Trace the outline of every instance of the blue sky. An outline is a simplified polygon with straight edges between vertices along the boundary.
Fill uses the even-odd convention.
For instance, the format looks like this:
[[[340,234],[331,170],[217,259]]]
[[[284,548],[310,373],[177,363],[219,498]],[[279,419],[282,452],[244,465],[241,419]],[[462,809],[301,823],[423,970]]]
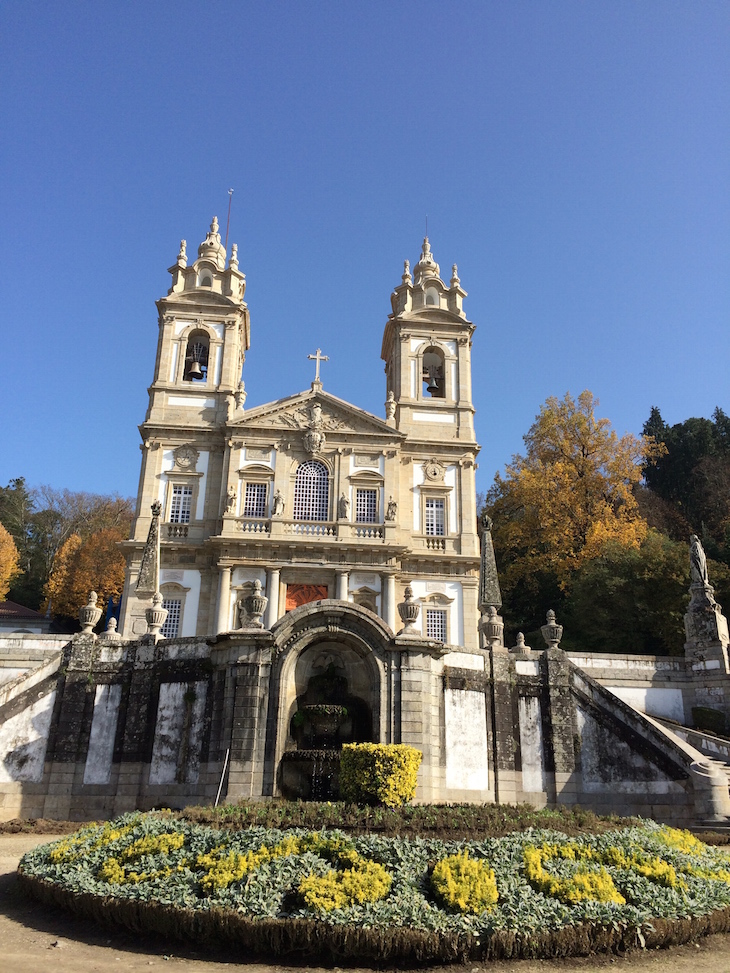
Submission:
[[[229,186],[234,188],[230,241],[238,243],[252,323],[252,345],[244,369],[249,407],[307,388],[314,375],[306,356],[320,346],[331,360],[322,367],[324,389],[382,416],[385,384],[380,347],[392,289],[400,280],[403,259],[417,260],[425,223],[444,278],[457,262],[470,318],[477,324],[473,356],[482,491],[512,456],[546,397],[589,388],[618,432],[639,432],[653,404],[670,423],[729,407],[727,378],[730,349],[730,7],[726,0],[558,0],[453,2],[186,2],[63,3],[8,0],[0,15],[0,266],[3,348],[1,485],[14,476],[75,490],[136,494],[140,458],[137,426],[144,418],[156,347],[156,299],[165,294],[181,237],[194,252],[215,212],[224,225]]]

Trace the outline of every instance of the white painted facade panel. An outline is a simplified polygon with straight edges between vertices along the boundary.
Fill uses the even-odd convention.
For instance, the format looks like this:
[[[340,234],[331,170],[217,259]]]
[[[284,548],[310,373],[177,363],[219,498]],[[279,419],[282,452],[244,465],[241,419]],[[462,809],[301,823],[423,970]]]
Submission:
[[[84,784],[106,784],[110,781],[115,738],[122,690],[121,684],[105,684],[96,686],[92,723],[83,780]]]
[[[483,693],[464,690],[446,689],[444,693],[446,761],[446,786],[450,789],[482,791],[489,787],[488,749],[486,718],[486,701]]]

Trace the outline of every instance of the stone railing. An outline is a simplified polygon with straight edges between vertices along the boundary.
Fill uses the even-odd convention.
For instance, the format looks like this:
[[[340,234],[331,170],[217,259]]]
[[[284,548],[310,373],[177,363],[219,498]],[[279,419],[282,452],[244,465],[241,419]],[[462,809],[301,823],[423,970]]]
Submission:
[[[250,520],[238,519],[238,528],[241,532],[249,534],[270,534],[270,522],[266,520]]]
[[[355,523],[352,528],[354,534],[357,538],[372,539],[382,539],[384,536],[384,527],[380,525]]]
[[[452,536],[414,535],[413,540],[414,548],[435,553],[460,553],[460,550],[458,537]]]
[[[284,534],[318,537],[336,537],[338,530],[337,523],[325,522],[297,521],[283,521]]]
[[[189,525],[185,524],[175,524],[167,524],[167,532],[168,538],[188,538]]]

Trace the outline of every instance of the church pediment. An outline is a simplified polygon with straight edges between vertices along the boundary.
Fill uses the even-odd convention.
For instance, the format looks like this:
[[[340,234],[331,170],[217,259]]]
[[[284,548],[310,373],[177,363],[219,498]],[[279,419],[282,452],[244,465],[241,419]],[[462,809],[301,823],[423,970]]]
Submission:
[[[232,424],[236,427],[259,428],[297,431],[318,430],[328,436],[352,433],[398,440],[405,438],[404,434],[390,426],[383,420],[353,405],[326,393],[309,391],[248,410]]]

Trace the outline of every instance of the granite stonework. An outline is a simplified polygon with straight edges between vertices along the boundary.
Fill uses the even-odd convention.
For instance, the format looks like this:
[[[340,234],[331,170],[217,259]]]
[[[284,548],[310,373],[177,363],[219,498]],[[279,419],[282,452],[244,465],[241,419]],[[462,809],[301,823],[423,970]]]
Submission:
[[[183,240],[158,312],[157,354],[142,433],[140,486],[130,539],[120,544],[127,563],[119,628],[93,635],[102,611],[93,592],[80,612],[81,633],[69,640],[47,635],[0,634],[0,817],[104,818],[127,810],[222,800],[336,797],[339,749],[346,742],[406,743],[422,751],[417,801],[575,803],[601,810],[644,814],[674,823],[725,822],[728,807],[728,742],[685,727],[701,711],[706,732],[730,719],[728,628],[707,577],[707,562],[698,537],[690,538],[691,599],[686,618],[687,648],[683,659],[563,654],[559,647],[563,629],[551,611],[542,630],[547,649],[505,646],[502,600],[489,517],[477,518],[476,459],[471,359],[476,327],[467,317],[456,264],[445,281],[426,238],[413,271],[408,261],[392,294],[380,353],[385,366],[384,415],[379,417],[324,391],[319,365],[329,359],[317,349],[312,387],[277,401],[245,407],[256,391],[255,354],[243,386],[242,367],[251,344],[251,323],[235,244],[228,255],[215,218],[193,261]]]
[[[0,704],[3,754],[0,766],[0,817],[37,816],[77,819],[109,817],[130,809],[213,802],[220,787],[222,800],[265,799],[282,795],[283,768],[301,743],[294,718],[305,699],[346,698],[359,739],[411,744],[423,752],[417,801],[575,803],[600,810],[646,815],[678,825],[723,821],[730,813],[727,780],[722,770],[662,724],[644,715],[576,666],[561,649],[510,651],[502,646],[471,650],[409,635],[394,635],[380,617],[360,606],[332,599],[305,605],[289,613],[270,629],[245,629],[210,638],[113,640],[78,634],[42,671],[30,670]]]

